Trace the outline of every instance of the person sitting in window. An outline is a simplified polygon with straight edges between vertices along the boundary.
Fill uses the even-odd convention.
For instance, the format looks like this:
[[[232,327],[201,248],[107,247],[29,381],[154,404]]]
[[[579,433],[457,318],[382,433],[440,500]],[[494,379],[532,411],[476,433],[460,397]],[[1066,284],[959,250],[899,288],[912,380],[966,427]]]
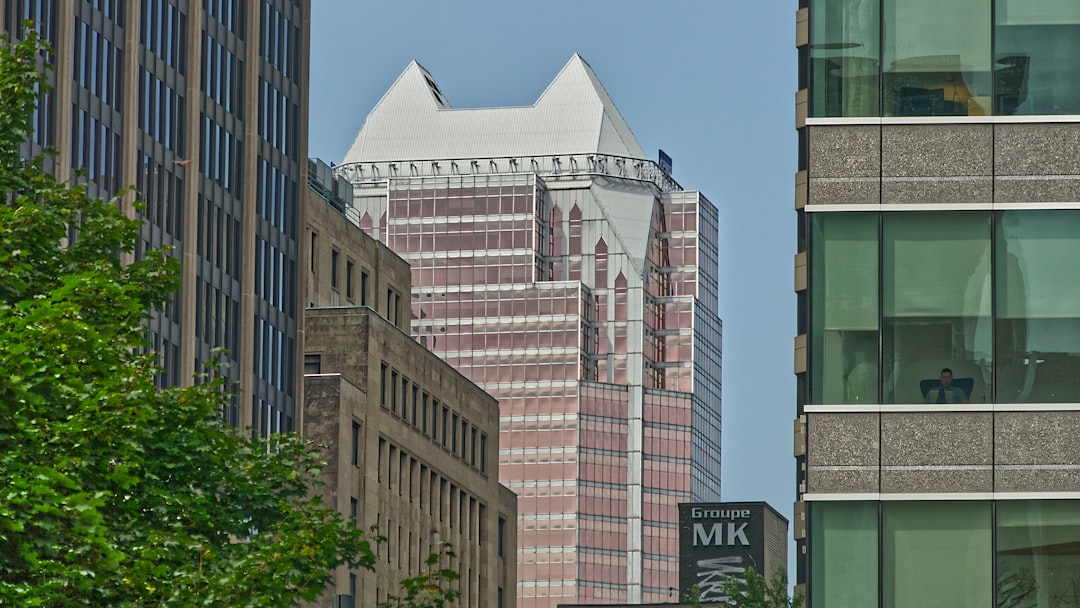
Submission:
[[[952,385],[953,379],[953,374],[952,370],[948,368],[943,368],[940,373],[940,386],[932,388],[926,392],[925,403],[955,404],[958,403],[969,403],[968,396],[962,388]]]

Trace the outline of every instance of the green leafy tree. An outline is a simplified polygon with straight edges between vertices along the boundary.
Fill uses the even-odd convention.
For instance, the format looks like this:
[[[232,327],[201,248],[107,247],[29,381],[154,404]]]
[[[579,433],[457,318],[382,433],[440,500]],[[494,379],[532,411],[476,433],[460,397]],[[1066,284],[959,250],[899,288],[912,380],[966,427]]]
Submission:
[[[737,606],[741,608],[799,608],[805,603],[801,593],[792,598],[788,593],[788,584],[786,571],[782,569],[778,570],[772,578],[768,580],[752,568],[748,568],[745,573],[745,580],[730,576],[725,578],[721,586],[721,593],[730,599],[730,605]]]
[[[0,42],[0,599],[1,606],[295,606],[299,600],[319,597],[336,565],[370,569],[375,555],[363,533],[316,497],[312,487],[321,466],[319,450],[293,436],[275,436],[270,442],[252,438],[222,423],[223,387],[211,381],[192,388],[156,390],[154,355],[146,354],[143,321],[149,309],[162,303],[178,287],[176,262],[163,252],[151,252],[135,263],[121,264],[120,253],[132,251],[141,225],[121,212],[118,203],[89,197],[83,189],[60,183],[42,170],[42,159],[23,159],[18,152],[31,129],[30,117],[46,81],[39,67],[43,44],[30,32],[18,43]]]

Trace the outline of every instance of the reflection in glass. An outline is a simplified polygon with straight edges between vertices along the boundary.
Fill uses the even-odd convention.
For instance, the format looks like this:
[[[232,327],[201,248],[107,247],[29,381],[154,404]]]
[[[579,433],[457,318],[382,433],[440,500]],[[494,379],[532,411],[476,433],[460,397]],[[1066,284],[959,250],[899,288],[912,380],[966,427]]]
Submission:
[[[941,116],[986,115],[991,112],[991,3],[984,0],[884,0],[883,89],[883,115],[888,116]]]
[[[922,403],[925,398],[920,384],[923,380],[937,378],[942,368],[951,368],[957,381],[971,377],[974,387],[968,398],[975,403],[988,399],[991,380],[991,347],[990,214],[986,212],[907,212],[883,215],[883,331],[882,335],[883,403]]]
[[[997,503],[996,553],[997,579],[997,606],[1056,606],[1064,598],[1074,598],[1080,586],[1080,501],[1023,500],[1019,501],[1001,501]]]
[[[979,501],[936,501],[932,502],[887,502],[882,504],[882,584],[883,608],[984,608],[991,605],[992,573],[991,503]]]
[[[812,310],[814,315],[810,371],[812,380],[811,399],[815,404],[878,403],[878,213],[833,213],[812,215],[813,236]]]
[[[1008,211],[1001,214],[997,229],[998,249],[995,267],[997,301],[997,401],[1004,403],[1055,403],[1080,401],[1080,212],[1067,210],[1049,211]]]
[[[867,501],[853,502],[814,502],[811,507],[811,534],[809,547],[810,555],[811,592],[810,605],[815,606],[850,608],[876,606],[878,601],[878,503]]]
[[[811,101],[811,112],[814,117],[878,116],[879,96],[879,0],[814,0],[811,10],[813,31],[810,52],[813,97]]]
[[[995,38],[995,114],[1045,115],[1075,114],[1080,112],[1080,4],[1076,0],[998,0],[996,7]]]

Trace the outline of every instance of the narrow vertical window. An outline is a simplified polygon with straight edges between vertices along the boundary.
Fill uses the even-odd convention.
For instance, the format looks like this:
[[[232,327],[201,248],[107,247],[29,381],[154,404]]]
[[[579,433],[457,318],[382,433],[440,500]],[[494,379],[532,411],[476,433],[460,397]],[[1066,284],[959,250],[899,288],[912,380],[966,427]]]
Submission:
[[[359,466],[360,442],[360,434],[361,426],[359,422],[354,421],[352,424],[351,435],[351,464],[355,466]]]
[[[346,298],[351,301],[353,297],[353,284],[354,264],[351,260],[347,260],[345,281],[346,283]]]
[[[331,287],[336,290],[338,289],[338,282],[339,253],[335,248],[331,253]]]

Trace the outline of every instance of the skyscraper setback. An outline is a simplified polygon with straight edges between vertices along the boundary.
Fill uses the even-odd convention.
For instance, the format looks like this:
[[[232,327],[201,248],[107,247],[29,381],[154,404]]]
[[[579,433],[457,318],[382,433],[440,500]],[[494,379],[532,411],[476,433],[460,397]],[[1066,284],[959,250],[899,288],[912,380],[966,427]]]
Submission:
[[[720,321],[717,315],[717,210],[700,192],[686,191],[645,154],[590,67],[575,55],[532,107],[453,110],[428,71],[412,62],[371,112],[337,172],[354,183],[353,220],[405,258],[412,267],[413,336],[499,400],[501,405],[500,480],[519,494],[518,599],[523,608],[583,601],[663,601],[678,584],[678,502],[719,500],[720,418]],[[401,295],[386,291],[387,308]]]
[[[298,228],[303,225],[298,200],[306,179],[308,0],[139,0],[7,0],[0,11],[0,30],[16,38],[27,21],[53,48],[52,91],[43,96],[26,153],[38,153],[48,145],[58,153],[46,166],[61,179],[84,184],[92,194],[108,198],[133,185],[145,204],[145,223],[137,254],[149,248],[169,247],[182,264],[182,287],[172,302],[148,321],[149,337],[163,367],[162,385],[188,384],[215,357],[225,365],[217,372],[240,388],[226,414],[232,424],[254,427],[262,434],[296,429],[299,307],[297,272],[299,263]]]

